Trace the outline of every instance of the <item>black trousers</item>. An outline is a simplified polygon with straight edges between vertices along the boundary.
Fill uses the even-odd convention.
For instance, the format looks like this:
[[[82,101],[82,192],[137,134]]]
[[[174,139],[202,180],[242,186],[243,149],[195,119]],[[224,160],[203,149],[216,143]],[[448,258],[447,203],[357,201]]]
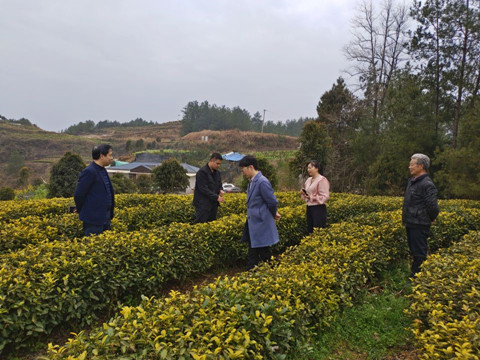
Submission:
[[[312,233],[314,228],[326,228],[326,217],[327,219],[326,204],[321,205],[307,206],[307,229],[309,234]]]
[[[249,247],[247,257],[247,271],[252,269],[261,262],[268,261],[271,257],[271,251],[270,246],[252,248],[248,225],[248,219],[245,224],[242,237],[242,241],[247,242]]]
[[[216,204],[208,207],[202,206],[197,206],[195,207],[196,211],[196,216],[195,223],[204,223],[216,220],[218,205],[219,204]]]
[[[89,224],[84,222],[83,224],[83,228],[85,236],[96,235],[100,234],[107,230],[111,230],[111,223],[112,222],[108,221],[105,224],[101,225]]]
[[[428,227],[424,228],[418,228],[406,227],[407,239],[408,244],[413,260],[411,267],[411,272],[410,277],[414,277],[420,270],[421,264],[426,260],[427,256],[428,249],[427,238],[429,234],[430,229]]]
[[[267,261],[271,258],[271,253],[270,246],[254,248],[251,247],[251,243],[249,240],[248,245],[249,243],[249,248],[247,258],[247,270],[249,270],[253,268],[259,264],[261,262]]]

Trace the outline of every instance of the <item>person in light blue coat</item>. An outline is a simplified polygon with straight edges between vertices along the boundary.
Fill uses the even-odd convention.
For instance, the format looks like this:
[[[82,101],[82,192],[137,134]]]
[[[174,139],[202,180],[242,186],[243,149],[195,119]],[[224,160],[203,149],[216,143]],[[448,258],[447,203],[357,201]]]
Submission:
[[[269,181],[258,169],[258,164],[255,157],[247,155],[239,162],[243,175],[250,181],[247,190],[247,219],[242,237],[242,241],[248,242],[249,246],[247,261],[247,269],[249,270],[255,267],[260,261],[266,261],[271,258],[270,246],[276,244],[279,240],[278,232],[275,221],[280,219],[281,215],[277,212],[277,206],[278,202],[276,198],[272,187]]]

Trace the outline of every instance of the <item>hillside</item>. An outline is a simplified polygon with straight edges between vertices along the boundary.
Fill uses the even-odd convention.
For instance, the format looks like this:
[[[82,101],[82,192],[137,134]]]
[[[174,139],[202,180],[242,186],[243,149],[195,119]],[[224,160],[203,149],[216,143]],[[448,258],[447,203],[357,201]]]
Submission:
[[[244,132],[236,130],[220,131],[214,131],[206,130],[188,134],[181,138],[181,121],[137,127],[117,127],[104,129],[103,133],[75,135],[45,131],[35,126],[23,125],[0,121],[0,186],[14,186],[18,176],[18,170],[21,165],[27,166],[31,170],[30,181],[41,178],[47,181],[52,165],[68,151],[80,154],[87,163],[91,158],[91,148],[98,143],[110,143],[114,148],[114,157],[119,158],[125,158],[133,152],[147,149],[174,149],[197,150],[225,152],[235,151],[247,153],[258,151],[283,150],[292,150],[297,148],[298,144],[294,137],[264,133]],[[203,141],[201,136],[208,136],[208,141]]]
[[[18,168],[18,159],[24,161],[24,166],[30,167],[31,173],[30,180],[38,178],[47,179],[52,165],[68,151],[80,154],[87,163],[91,159],[91,148],[99,143],[110,143],[114,147],[115,157],[126,155],[131,152],[126,150],[126,144],[129,139],[133,143],[141,139],[146,143],[170,143],[180,139],[180,122],[174,122],[142,127],[116,128],[108,129],[102,134],[71,135],[43,130],[35,126],[29,126],[0,121],[0,186],[14,186],[18,173],[11,168]]]
[[[185,149],[200,148],[208,148],[215,151],[223,152],[238,151],[236,152],[250,153],[258,151],[283,150],[292,150],[297,149],[298,145],[297,138],[289,136],[266,133],[250,132],[246,131],[232,130],[215,131],[211,130],[202,130],[204,131],[190,133],[181,138],[181,142]],[[201,139],[206,136],[209,137],[207,141]]]

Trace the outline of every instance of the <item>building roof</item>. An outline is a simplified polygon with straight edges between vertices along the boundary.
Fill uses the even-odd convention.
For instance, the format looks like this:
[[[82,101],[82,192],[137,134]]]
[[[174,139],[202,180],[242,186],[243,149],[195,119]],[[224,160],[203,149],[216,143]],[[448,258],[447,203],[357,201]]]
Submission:
[[[233,161],[239,161],[246,155],[236,152],[229,152],[229,153],[222,155],[222,157],[224,160]]]
[[[130,171],[140,167],[148,169],[151,171],[156,167],[160,165],[161,165],[161,163],[155,162],[139,162],[133,161],[135,162],[128,163],[124,165],[109,167],[107,169],[118,171]],[[185,163],[181,163],[181,166],[185,169],[187,173],[197,173],[199,169],[200,168]]]

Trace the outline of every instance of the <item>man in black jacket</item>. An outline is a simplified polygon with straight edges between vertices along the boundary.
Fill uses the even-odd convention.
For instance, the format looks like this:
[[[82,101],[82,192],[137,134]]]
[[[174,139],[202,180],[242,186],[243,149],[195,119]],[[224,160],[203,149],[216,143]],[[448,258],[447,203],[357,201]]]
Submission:
[[[404,199],[402,218],[403,223],[406,229],[408,243],[413,260],[410,277],[414,277],[420,270],[421,264],[426,260],[428,248],[427,239],[430,230],[430,226],[437,216],[439,212],[437,196],[437,190],[427,173],[430,163],[430,159],[425,154],[414,154],[411,158],[409,169],[412,176],[408,181]]]
[[[204,223],[216,220],[217,210],[220,202],[224,202],[221,178],[220,172],[218,171],[223,159],[219,153],[213,153],[210,158],[209,162],[198,171],[196,175],[196,180],[193,203],[196,210],[196,216],[195,223]]]

